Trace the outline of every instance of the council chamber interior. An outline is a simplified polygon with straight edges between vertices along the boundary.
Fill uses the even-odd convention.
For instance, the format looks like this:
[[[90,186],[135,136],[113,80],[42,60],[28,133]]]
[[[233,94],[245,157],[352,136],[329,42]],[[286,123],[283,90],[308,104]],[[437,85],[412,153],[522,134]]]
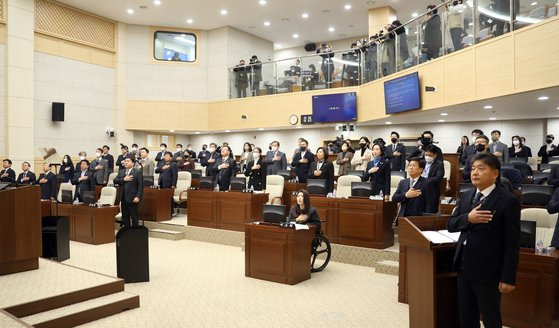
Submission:
[[[0,0],[0,213],[0,327],[262,327],[464,327],[477,326],[552,327],[559,325],[559,155],[559,35],[558,0],[343,1],[243,0],[182,1],[176,0]],[[493,273],[502,271],[498,281],[480,285],[498,297],[491,312],[479,289],[467,297],[465,291]],[[466,311],[468,297],[477,299],[472,312]]]

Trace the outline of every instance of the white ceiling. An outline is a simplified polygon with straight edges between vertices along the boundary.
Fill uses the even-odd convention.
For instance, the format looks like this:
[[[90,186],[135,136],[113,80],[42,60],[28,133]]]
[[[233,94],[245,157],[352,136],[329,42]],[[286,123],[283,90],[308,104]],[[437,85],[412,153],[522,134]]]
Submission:
[[[225,26],[231,26],[281,45],[285,48],[304,45],[306,41],[317,42],[356,37],[368,34],[368,9],[389,5],[397,11],[399,20],[403,23],[411,19],[412,12],[423,13],[429,3],[439,4],[434,0],[266,0],[266,5],[260,5],[258,0],[160,0],[162,5],[156,6],[152,0],[59,0],[59,2],[114,20],[130,24],[191,28],[209,30]],[[226,9],[229,13],[225,16],[220,14],[221,9]],[[135,14],[127,15],[127,9],[133,9]],[[349,10],[343,9],[347,3],[353,7]],[[304,13],[308,13],[309,17],[304,19],[300,16]],[[291,38],[294,33],[300,34],[298,39]],[[335,32],[328,32],[329,27],[335,27]],[[193,24],[189,25],[186,19],[193,19]],[[269,21],[271,26],[264,26],[264,21]],[[139,7],[148,6],[144,10]],[[326,9],[330,13],[322,13]]]

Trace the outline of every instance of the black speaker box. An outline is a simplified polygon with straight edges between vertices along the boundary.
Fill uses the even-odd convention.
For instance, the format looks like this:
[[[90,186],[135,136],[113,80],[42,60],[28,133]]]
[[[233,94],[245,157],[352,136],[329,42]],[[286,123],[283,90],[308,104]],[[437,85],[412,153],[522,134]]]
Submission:
[[[52,105],[52,121],[59,122],[63,122],[64,120],[64,108],[65,104],[63,103],[57,102],[53,102]]]
[[[311,52],[316,51],[316,44],[314,43],[307,43],[304,48],[307,52]]]

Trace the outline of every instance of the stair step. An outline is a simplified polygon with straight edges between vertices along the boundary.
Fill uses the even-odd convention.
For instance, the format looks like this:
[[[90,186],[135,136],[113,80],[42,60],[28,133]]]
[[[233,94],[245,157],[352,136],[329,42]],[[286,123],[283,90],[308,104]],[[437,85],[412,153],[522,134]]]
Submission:
[[[398,275],[399,269],[399,263],[398,261],[388,260],[382,260],[384,261],[380,261],[375,264],[375,271],[376,273],[380,273],[394,275]]]
[[[160,229],[150,229],[149,232],[149,236],[151,237],[164,239],[173,240],[178,240],[185,239],[185,235],[184,231],[179,231]]]
[[[83,324],[119,313],[125,310],[131,309],[139,307],[139,296],[124,291],[96,298],[47,311],[21,318],[19,319],[24,322],[35,327],[71,327]]]

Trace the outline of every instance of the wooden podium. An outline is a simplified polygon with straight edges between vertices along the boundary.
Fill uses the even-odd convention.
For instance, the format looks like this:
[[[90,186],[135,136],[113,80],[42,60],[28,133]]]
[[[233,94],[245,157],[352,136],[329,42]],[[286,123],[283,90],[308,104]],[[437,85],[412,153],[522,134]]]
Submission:
[[[36,269],[38,268],[38,257],[41,256],[42,250],[41,213],[41,192],[39,186],[25,186],[16,188],[10,188],[0,191],[0,207],[1,211],[0,220],[0,275],[2,275]]]
[[[287,228],[283,228],[276,225],[266,225],[249,223],[245,225],[245,276],[255,278],[292,285],[311,278],[311,244],[315,234],[314,226],[310,226],[308,230],[298,230]]]
[[[174,189],[166,189],[144,188],[143,197],[143,201],[138,205],[139,215],[139,219],[147,221],[162,221],[171,220],[172,217],[171,212],[171,203],[174,193]]]

